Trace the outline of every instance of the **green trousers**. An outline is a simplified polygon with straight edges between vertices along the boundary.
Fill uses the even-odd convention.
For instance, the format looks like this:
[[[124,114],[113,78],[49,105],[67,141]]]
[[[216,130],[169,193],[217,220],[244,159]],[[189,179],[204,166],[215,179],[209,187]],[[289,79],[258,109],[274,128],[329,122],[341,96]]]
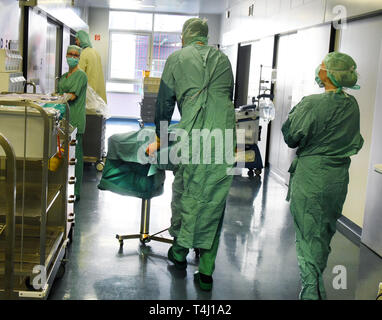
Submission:
[[[82,182],[83,174],[83,134],[77,134],[76,137],[77,142],[75,154],[77,161],[75,168],[75,175],[76,179],[75,188],[75,195],[78,200],[80,198],[80,194]]]
[[[304,215],[310,215],[306,213],[301,216],[297,214],[293,215],[296,234],[296,247],[298,264],[300,269],[300,273],[302,285],[302,289],[299,298],[302,300],[326,300],[326,294],[323,277],[323,274],[326,267],[330,251],[331,251],[330,244],[332,238],[336,230],[336,225],[337,219],[333,217],[329,217],[322,213],[321,222],[316,225],[313,233],[307,232],[305,227],[307,219]]]
[[[215,262],[217,254],[219,243],[220,236],[223,222],[224,214],[223,214],[218,226],[216,234],[210,249],[200,249],[199,272],[206,275],[212,276],[215,268]],[[185,248],[177,244],[176,239],[172,247],[175,259],[179,261],[184,261],[189,253],[189,248]]]

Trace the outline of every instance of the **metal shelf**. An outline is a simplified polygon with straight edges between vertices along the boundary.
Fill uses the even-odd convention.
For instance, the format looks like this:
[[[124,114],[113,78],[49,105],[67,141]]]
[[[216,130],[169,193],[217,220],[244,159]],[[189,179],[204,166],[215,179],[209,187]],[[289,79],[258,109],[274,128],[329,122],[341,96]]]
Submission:
[[[14,276],[25,276],[32,275],[33,268],[40,263],[40,226],[24,226],[23,240],[22,242],[21,235],[22,225],[16,225],[16,234],[14,256]],[[48,271],[51,262],[52,262],[58,247],[63,237],[64,232],[63,228],[51,227],[46,227],[46,239],[45,246],[46,250],[45,259],[46,264],[45,265]],[[0,279],[4,275],[5,255],[5,247],[6,243],[5,236],[1,234],[0,239]],[[21,247],[22,249],[22,255],[21,252]]]
[[[24,217],[36,218],[41,216],[41,183],[26,183],[25,186],[24,211]],[[50,208],[61,192],[62,186],[55,184],[48,184],[47,203],[47,213]],[[7,209],[6,204],[6,181],[0,181],[0,215],[5,214]],[[16,216],[22,216],[22,193],[23,189],[22,183],[18,183],[16,187]]]

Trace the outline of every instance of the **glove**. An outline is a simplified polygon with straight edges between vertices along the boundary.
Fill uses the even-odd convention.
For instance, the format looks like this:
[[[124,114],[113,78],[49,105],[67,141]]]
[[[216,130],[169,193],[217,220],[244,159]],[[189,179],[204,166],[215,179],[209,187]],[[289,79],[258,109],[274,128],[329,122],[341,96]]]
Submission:
[[[158,150],[159,150],[160,146],[160,140],[156,135],[155,142],[151,143],[146,150],[146,154],[149,156],[153,156],[154,153]]]

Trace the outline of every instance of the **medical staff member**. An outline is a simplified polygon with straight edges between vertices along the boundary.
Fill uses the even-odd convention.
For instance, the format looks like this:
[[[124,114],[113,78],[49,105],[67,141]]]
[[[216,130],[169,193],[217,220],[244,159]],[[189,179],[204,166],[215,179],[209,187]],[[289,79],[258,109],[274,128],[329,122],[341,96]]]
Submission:
[[[76,200],[80,200],[80,195],[83,172],[83,151],[82,138],[85,131],[86,119],[86,95],[88,79],[86,73],[79,68],[79,62],[82,48],[74,45],[70,45],[67,50],[66,60],[69,66],[69,71],[60,78],[58,85],[58,94],[64,94],[66,93],[72,95],[69,101],[70,111],[70,123],[72,126],[77,128],[77,133],[76,138],[77,142],[76,149],[76,156],[77,162],[75,168],[76,183],[75,184],[75,192]]]
[[[188,146],[192,145],[192,129],[221,130],[224,136],[225,129],[235,130],[235,114],[232,102],[233,82],[232,68],[226,55],[214,48],[208,45],[208,27],[207,22],[198,18],[192,18],[185,22],[182,32],[182,40],[183,48],[168,57],[162,76],[156,106],[155,124],[156,126],[157,142],[149,146],[148,151],[151,155],[160,143],[160,121],[170,122],[174,109],[176,101],[182,118],[177,128],[183,128],[188,135]],[[194,279],[201,289],[208,291],[212,289],[213,281],[212,276],[214,269],[225,208],[226,200],[232,181],[233,176],[227,174],[227,169],[232,168],[233,164],[227,163],[215,164],[216,153],[211,149],[211,164],[206,164],[201,161],[199,165],[192,162],[192,154],[189,155],[189,164],[181,163],[176,171],[173,186],[171,226],[169,232],[174,238],[174,242],[168,253],[168,258],[178,269],[186,269],[187,265],[186,258],[190,248],[200,248],[200,254],[199,271],[194,275]],[[236,146],[235,133],[231,139],[231,154]],[[224,148],[224,141],[220,147]]]
[[[351,161],[350,157],[358,153],[363,145],[363,139],[360,133],[360,113],[358,103],[353,96],[344,91],[344,88],[359,89],[356,63],[350,56],[336,51],[327,55],[322,63],[316,70],[316,81],[321,87],[325,87],[325,93],[308,96],[304,97],[300,103],[293,108],[282,128],[284,139],[290,148],[297,148],[297,156],[294,160],[289,170],[290,178],[288,197],[290,201],[290,209],[293,216],[296,234],[296,248],[302,283],[302,288],[299,299],[306,300],[326,299],[323,277],[330,251],[330,242],[336,230],[336,221],[341,216],[343,206],[347,193],[349,178],[348,172]]]
[[[105,84],[104,77],[101,60],[100,56],[96,50],[92,46],[88,33],[82,30],[79,30],[76,35],[76,45],[82,48],[81,58],[80,59],[79,66],[87,75],[88,79],[88,83],[97,94],[107,103]]]

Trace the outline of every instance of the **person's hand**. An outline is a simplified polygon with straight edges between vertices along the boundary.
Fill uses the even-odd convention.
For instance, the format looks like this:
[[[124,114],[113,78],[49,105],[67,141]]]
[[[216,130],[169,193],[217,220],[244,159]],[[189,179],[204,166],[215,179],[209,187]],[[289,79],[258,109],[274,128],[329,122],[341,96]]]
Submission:
[[[156,135],[155,141],[153,143],[149,144],[148,148],[146,150],[146,154],[150,156],[154,156],[153,155],[160,147],[160,140]]]

